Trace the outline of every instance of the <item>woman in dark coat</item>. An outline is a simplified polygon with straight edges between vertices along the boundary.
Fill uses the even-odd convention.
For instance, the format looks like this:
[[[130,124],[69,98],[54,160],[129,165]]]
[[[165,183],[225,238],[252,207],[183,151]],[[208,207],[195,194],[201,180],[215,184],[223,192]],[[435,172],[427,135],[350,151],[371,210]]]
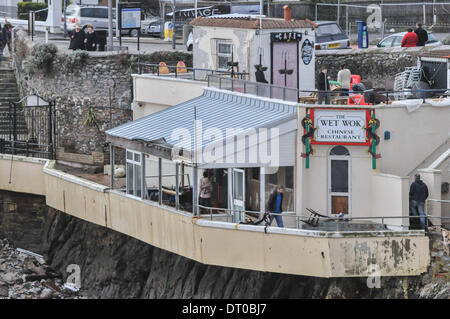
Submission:
[[[97,39],[96,34],[94,30],[92,25],[88,24],[87,27],[88,32],[86,34],[85,42],[85,46],[87,51],[96,51],[97,47]]]
[[[75,29],[71,34],[70,36],[71,40],[70,44],[69,49],[76,50],[84,50],[85,44],[84,42],[85,38],[85,32],[81,30],[79,25],[76,25]]]

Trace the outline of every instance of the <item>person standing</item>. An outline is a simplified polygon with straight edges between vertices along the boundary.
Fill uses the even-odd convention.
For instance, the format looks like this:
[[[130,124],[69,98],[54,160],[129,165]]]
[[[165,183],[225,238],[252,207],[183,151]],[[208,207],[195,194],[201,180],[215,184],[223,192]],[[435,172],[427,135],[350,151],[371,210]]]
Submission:
[[[97,49],[97,39],[96,34],[92,25],[88,23],[87,27],[88,33],[87,31],[86,37],[84,41],[85,43],[85,47],[87,51],[96,51]]]
[[[5,24],[2,30],[2,33],[4,45],[3,44],[4,48],[6,46],[8,47],[8,51],[10,54],[12,53],[11,48],[11,43],[12,25],[9,23],[5,23]]]
[[[342,64],[341,69],[338,73],[337,80],[339,82],[341,82],[341,91],[340,96],[348,96],[349,94],[350,85],[351,81],[351,73],[349,69],[348,70],[344,64],[343,66]]]
[[[4,34],[0,33],[0,63],[2,62],[3,56],[4,42],[3,35]]]
[[[211,200],[212,188],[212,184],[208,177],[208,173],[206,170],[203,172],[203,176],[200,180],[200,182],[199,189],[200,187],[199,194],[199,204],[202,206],[207,207],[211,207],[212,205]]]
[[[323,100],[325,99],[325,104],[330,104],[330,96],[328,90],[329,92],[330,87],[329,82],[329,78],[327,75],[327,69],[326,67],[322,67],[321,71],[319,74],[317,81],[317,89],[319,90],[318,95],[318,104],[322,104]]]
[[[425,45],[428,40],[428,35],[427,31],[422,28],[423,25],[421,23],[417,23],[416,26],[416,30],[413,32],[416,33],[418,37],[417,46],[425,46]]]
[[[85,38],[85,32],[82,30],[81,30],[79,25],[78,24],[75,26],[75,30],[73,30],[70,36],[71,41],[70,42],[69,49],[76,50],[84,50],[85,44],[84,42]]]
[[[420,218],[420,222],[422,229],[427,230],[427,225],[426,225],[424,209],[425,201],[428,197],[429,193],[428,194],[428,189],[425,183],[420,179],[420,175],[416,173],[415,177],[415,181],[411,185],[409,194],[411,201],[410,206],[411,212],[413,216],[423,216]]]
[[[281,215],[278,215],[282,213],[283,195],[284,188],[280,185],[279,185],[271,194],[269,198],[268,205],[268,209],[270,213],[276,213],[277,215],[270,215],[270,224],[272,224],[273,219],[277,219],[276,220],[278,227],[284,227],[283,221]]]
[[[406,31],[408,31],[404,36],[401,43],[401,47],[416,47],[418,42],[418,37],[416,33],[414,33],[412,28],[410,28]]]

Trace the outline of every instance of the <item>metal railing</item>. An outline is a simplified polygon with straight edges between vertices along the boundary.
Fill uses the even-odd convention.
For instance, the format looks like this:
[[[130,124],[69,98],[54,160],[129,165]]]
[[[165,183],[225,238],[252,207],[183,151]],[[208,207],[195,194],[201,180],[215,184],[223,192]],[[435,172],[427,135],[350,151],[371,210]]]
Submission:
[[[174,65],[160,65],[156,63],[151,63],[139,62],[136,63],[137,69],[138,74],[155,74],[159,76],[172,76],[176,78],[179,77],[186,79],[205,81],[207,80],[209,75],[220,75],[233,77],[237,77],[241,79],[248,77],[248,73],[242,72],[236,72],[224,70],[218,70],[203,68],[186,67],[182,67]],[[168,72],[160,72],[165,69],[163,68],[167,68]]]
[[[424,216],[382,216],[338,217],[313,217],[324,222],[335,222],[334,225],[330,224],[325,227],[321,225],[306,227],[310,230],[322,230],[339,232],[344,231],[355,231],[355,229],[351,230],[350,227],[357,228],[357,224],[347,224],[351,221],[381,221],[381,224],[374,223],[369,226],[379,226],[377,230],[387,230],[388,223],[387,225],[385,221],[391,219],[412,219],[425,218],[426,225],[428,225],[428,219],[433,218],[443,220],[450,219],[450,217],[444,217],[428,215]],[[221,208],[209,207],[198,205],[200,218],[208,217],[210,220],[225,219],[221,221],[235,223],[233,220],[238,214],[250,214],[257,215],[258,220],[261,220],[262,215],[274,216],[279,215],[283,218],[293,218],[295,223],[295,227],[290,226],[286,226],[283,228],[306,229],[301,224],[309,225],[308,222],[312,216],[296,215],[296,212],[288,212],[278,213],[241,210],[237,210],[226,208]],[[243,224],[256,224],[253,222],[243,222]],[[262,226],[267,226],[264,221],[259,224]],[[214,213],[214,211],[224,212],[226,213]],[[436,226],[442,226],[442,222],[441,225],[433,225]]]
[[[447,89],[409,89],[398,91],[394,91],[370,89],[363,91],[346,91],[337,89],[332,91],[316,90],[302,90],[295,88],[286,87],[234,78],[219,76],[215,74],[208,75],[208,87],[213,87],[225,90],[269,98],[279,99],[286,101],[298,103],[300,98],[309,96],[313,94],[317,94],[322,93],[330,98],[332,94],[340,94],[342,98],[347,98],[351,99],[351,96],[345,96],[342,94],[351,94],[353,93],[367,95],[366,105],[374,104],[375,100],[375,96],[384,96],[385,101],[392,101],[392,98],[400,94],[407,94],[419,96],[425,104],[426,99],[434,95],[450,96]]]

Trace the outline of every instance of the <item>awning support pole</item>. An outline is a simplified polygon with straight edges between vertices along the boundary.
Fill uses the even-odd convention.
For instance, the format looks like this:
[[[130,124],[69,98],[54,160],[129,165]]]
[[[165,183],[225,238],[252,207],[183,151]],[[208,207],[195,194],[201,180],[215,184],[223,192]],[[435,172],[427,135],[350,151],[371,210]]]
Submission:
[[[176,179],[175,196],[175,206],[176,210],[179,210],[179,190],[180,184],[179,179],[180,163],[176,163],[176,171],[175,175]]]
[[[114,155],[115,150],[114,146],[111,142],[110,144],[110,187],[113,191],[114,187],[114,168],[115,164],[114,161],[115,153]]]
[[[158,176],[159,194],[158,198],[159,204],[160,205],[162,205],[162,195],[163,197],[162,188],[162,159],[160,156],[158,159]]]
[[[193,169],[193,192],[192,190],[193,198],[193,215],[199,217],[198,204],[198,169],[197,164],[194,164]]]
[[[265,167],[260,167],[260,211],[263,215],[265,212]]]
[[[146,168],[145,153],[141,153],[141,199],[146,199],[147,195],[146,182],[145,178],[146,174]]]

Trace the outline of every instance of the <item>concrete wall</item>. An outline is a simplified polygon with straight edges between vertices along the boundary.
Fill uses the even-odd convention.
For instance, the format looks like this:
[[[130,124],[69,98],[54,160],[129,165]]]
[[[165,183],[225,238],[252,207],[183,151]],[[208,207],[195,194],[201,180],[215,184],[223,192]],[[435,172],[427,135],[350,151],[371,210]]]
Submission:
[[[157,112],[199,96],[203,93],[203,88],[207,86],[207,82],[187,80],[183,79],[167,78],[161,76],[147,75],[141,75],[133,74],[133,81],[134,98],[133,105],[133,120]]]
[[[428,238],[415,231],[394,233],[366,232],[331,233],[316,231],[307,231],[269,227],[266,234],[263,226],[253,226],[194,219],[188,214],[178,212],[168,207],[159,207],[152,203],[114,191],[110,191],[104,186],[87,181],[53,169],[53,161],[40,165],[47,205],[87,221],[110,228],[138,239],[157,247],[170,251],[206,264],[273,272],[323,277],[368,276],[371,272],[368,261],[376,262],[381,276],[419,275],[425,271],[430,262]],[[27,191],[29,180],[19,176],[14,180],[15,191]],[[37,164],[20,158],[19,162],[23,163],[21,169],[25,174],[36,172]],[[0,161],[0,172],[7,171],[12,161],[3,157]],[[0,184],[1,189],[7,185]]]
[[[450,135],[450,107],[433,107],[429,105],[423,105],[417,110],[409,113],[406,107],[391,107],[393,106],[380,107],[376,109],[376,116],[380,121],[380,127],[377,134],[379,135],[381,140],[376,152],[381,154],[381,159],[377,160],[381,172],[384,173],[402,176],[406,176],[420,164],[430,154],[443,143],[447,140]],[[384,140],[384,131],[389,131],[391,136],[390,140]]]

